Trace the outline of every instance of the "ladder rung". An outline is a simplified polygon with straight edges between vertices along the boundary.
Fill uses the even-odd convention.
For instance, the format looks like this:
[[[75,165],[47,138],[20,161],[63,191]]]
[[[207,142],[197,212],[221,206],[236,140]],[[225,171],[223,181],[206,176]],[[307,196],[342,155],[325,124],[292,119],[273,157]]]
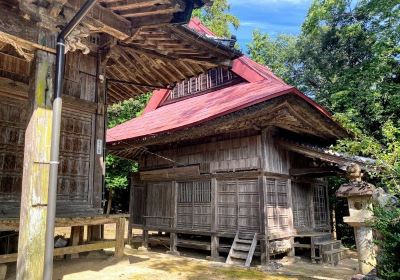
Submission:
[[[252,240],[249,240],[239,239],[235,241],[238,243],[248,244],[252,244]]]

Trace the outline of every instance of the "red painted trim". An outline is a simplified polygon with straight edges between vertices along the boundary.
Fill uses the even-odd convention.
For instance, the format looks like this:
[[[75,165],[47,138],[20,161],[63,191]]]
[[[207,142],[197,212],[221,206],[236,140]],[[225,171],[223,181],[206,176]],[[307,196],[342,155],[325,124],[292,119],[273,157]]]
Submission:
[[[143,114],[156,110],[165,99],[169,93],[171,91],[164,89],[160,89],[162,90],[153,91],[152,97],[150,99],[144,110]]]

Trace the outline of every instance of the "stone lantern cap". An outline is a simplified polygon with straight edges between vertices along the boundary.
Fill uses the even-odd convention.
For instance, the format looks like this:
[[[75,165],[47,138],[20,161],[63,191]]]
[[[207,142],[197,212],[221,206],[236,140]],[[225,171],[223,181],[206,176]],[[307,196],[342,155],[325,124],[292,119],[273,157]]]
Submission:
[[[354,181],[343,185],[337,190],[336,195],[338,197],[344,197],[363,196],[372,196],[375,190],[375,187],[371,184],[364,181]]]
[[[347,167],[347,175],[351,182],[344,184],[337,190],[336,195],[338,197],[344,197],[365,196],[372,196],[375,191],[375,187],[373,185],[366,182],[362,180],[363,172],[362,174],[361,167],[357,164],[353,163]]]

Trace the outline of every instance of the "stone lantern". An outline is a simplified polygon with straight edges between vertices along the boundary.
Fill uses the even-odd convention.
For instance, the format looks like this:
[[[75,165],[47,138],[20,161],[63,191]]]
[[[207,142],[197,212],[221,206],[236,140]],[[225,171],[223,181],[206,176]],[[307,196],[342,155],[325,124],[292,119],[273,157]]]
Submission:
[[[336,193],[337,197],[346,197],[348,201],[349,212],[349,216],[344,218],[344,222],[348,224],[354,228],[356,244],[358,254],[359,270],[360,273],[365,275],[369,273],[374,269],[376,262],[374,250],[373,235],[372,228],[365,223],[373,217],[372,208],[372,196],[375,190],[374,186],[366,182],[362,181],[362,174],[360,166],[356,164],[352,164],[347,169],[350,182],[342,185]]]

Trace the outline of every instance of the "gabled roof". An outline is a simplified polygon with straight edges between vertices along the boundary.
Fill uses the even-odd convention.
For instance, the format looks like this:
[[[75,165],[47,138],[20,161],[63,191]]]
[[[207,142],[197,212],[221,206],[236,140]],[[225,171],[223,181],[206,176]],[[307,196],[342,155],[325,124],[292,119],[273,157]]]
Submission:
[[[258,104],[283,96],[292,96],[308,104],[319,117],[318,118],[335,127],[335,132],[331,132],[331,137],[338,138],[345,134],[344,130],[332,120],[329,112],[321,106],[292,86],[287,84],[273,73],[269,68],[259,64],[244,56],[234,59],[231,71],[243,79],[243,82],[220,89],[165,105],[162,104],[170,92],[170,90],[161,90],[154,92],[152,97],[145,110],[143,115],[111,129],[107,133],[107,143],[117,145],[118,142],[141,140],[149,138],[193,127],[252,106]],[[189,27],[201,30],[207,34],[209,30],[200,24],[196,20],[189,23]],[[324,129],[329,131],[328,124]],[[335,133],[341,131],[338,135]]]

